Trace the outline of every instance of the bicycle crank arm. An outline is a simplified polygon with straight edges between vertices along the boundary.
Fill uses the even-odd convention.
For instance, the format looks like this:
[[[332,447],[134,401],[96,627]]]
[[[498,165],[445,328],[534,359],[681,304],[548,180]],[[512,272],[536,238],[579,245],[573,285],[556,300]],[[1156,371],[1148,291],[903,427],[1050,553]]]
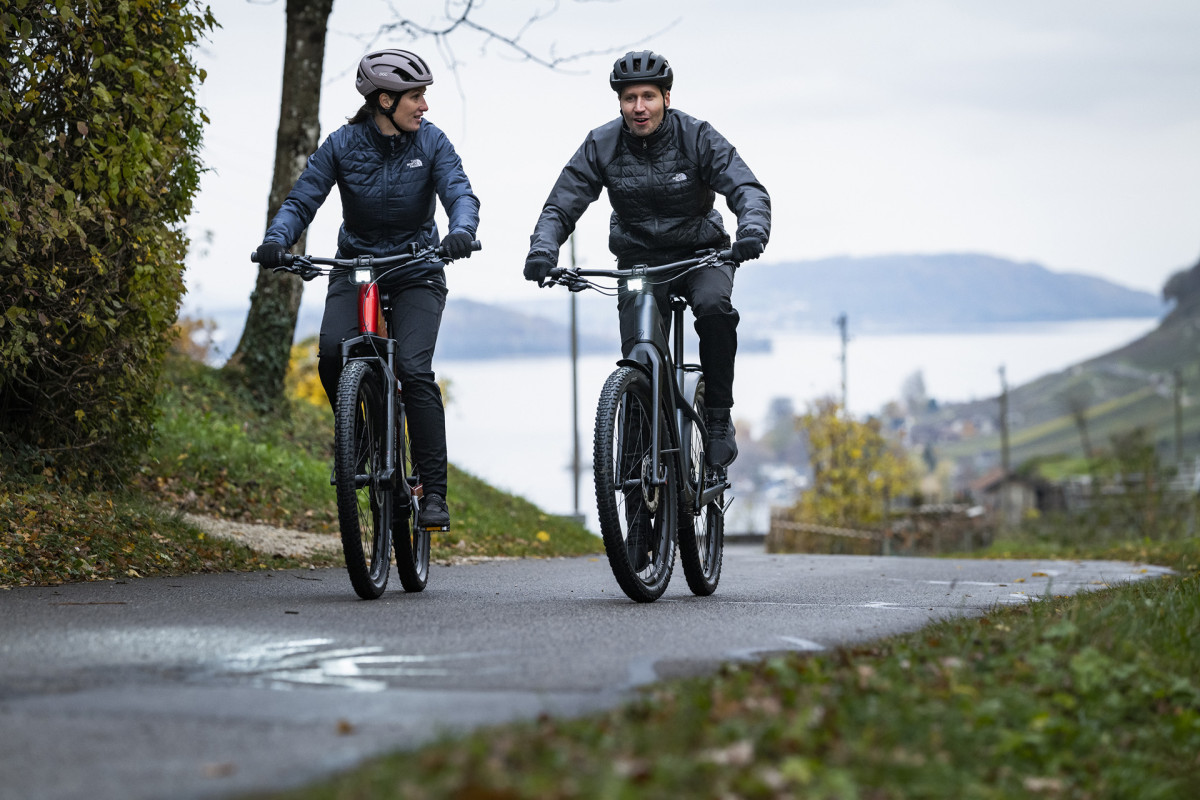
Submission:
[[[702,508],[718,498],[727,489],[732,487],[728,482],[723,482],[710,487],[701,493],[697,508]],[[733,502],[731,498],[729,502]],[[726,507],[729,507],[727,502]]]
[[[695,504],[696,512],[715,500],[719,499],[720,495],[727,490],[733,488],[724,469],[720,468],[716,470],[706,470],[705,481],[701,484],[702,488]],[[728,508],[727,502],[724,508]]]

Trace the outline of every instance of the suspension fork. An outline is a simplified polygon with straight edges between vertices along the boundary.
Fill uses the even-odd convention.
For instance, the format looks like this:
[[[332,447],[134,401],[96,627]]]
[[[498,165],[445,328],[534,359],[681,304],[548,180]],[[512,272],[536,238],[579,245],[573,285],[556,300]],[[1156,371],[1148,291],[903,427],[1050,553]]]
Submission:
[[[373,283],[358,285],[358,304],[360,337],[343,343],[343,366],[353,357],[352,350],[360,344],[369,344],[372,352],[370,358],[382,373],[383,390],[386,400],[385,440],[388,444],[385,449],[383,470],[379,482],[394,491],[402,489],[408,492],[408,486],[398,487],[396,441],[399,406],[399,383],[395,370],[395,340],[386,334],[389,327],[383,315],[383,300],[378,285]],[[380,345],[384,352],[380,354]]]

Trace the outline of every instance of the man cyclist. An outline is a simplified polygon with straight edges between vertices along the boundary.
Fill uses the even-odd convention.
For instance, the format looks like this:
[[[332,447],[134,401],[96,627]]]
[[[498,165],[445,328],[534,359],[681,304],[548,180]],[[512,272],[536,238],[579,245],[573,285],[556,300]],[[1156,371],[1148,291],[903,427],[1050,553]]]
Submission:
[[[445,134],[426,119],[426,89],[434,80],[424,59],[406,50],[384,49],[361,57],[355,85],[365,102],[348,123],[329,135],[309,162],[269,226],[256,258],[265,269],[281,265],[282,254],[298,240],[335,184],[339,187],[343,221],[338,239],[338,258],[364,255],[387,256],[440,243],[435,217],[435,196],[446,210],[450,232],[440,242],[449,258],[469,258],[479,222],[479,205],[458,155]],[[448,528],[450,523],[446,502],[447,460],[444,407],[431,365],[447,293],[444,265],[435,262],[395,272],[403,287],[389,292],[392,303],[391,330],[399,344],[396,361],[409,418],[413,457],[425,491],[418,524],[431,528]],[[330,403],[334,403],[342,367],[341,342],[358,335],[358,292],[346,271],[330,277],[319,340],[318,373]],[[391,289],[386,278],[380,286]]]
[[[665,57],[646,49],[627,53],[615,62],[608,82],[619,98],[620,117],[591,131],[562,171],[550,193],[533,232],[523,277],[542,284],[557,262],[559,250],[588,206],[606,189],[612,206],[609,247],[621,268],[683,260],[703,249],[730,247],[730,239],[714,206],[715,194],[721,194],[737,217],[736,241],[732,244],[734,261],[743,262],[761,256],[770,235],[770,195],[728,141],[707,123],[670,107],[673,72]],[[728,264],[692,272],[654,291],[667,319],[669,294],[682,294],[692,307],[706,385],[707,425],[710,436],[708,464],[726,467],[737,455],[735,432],[730,419],[739,315],[730,302],[735,269]],[[621,286],[618,297],[623,354],[628,355],[636,339],[633,296]]]

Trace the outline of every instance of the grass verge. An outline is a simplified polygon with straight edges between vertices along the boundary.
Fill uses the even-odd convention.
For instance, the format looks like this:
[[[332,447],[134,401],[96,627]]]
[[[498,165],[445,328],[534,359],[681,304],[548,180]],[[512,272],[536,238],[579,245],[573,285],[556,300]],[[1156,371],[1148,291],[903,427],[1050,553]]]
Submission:
[[[162,415],[154,444],[130,488],[82,491],[44,476],[40,482],[0,481],[0,586],[34,585],[146,575],[341,564],[340,557],[316,556],[303,561],[259,554],[238,545],[209,537],[183,521],[175,511],[185,511],[338,536],[334,491],[327,481],[331,464],[332,420],[328,408],[297,400],[272,418],[256,415],[230,391],[217,371],[183,357],[170,357],[165,367],[160,400]],[[448,484],[453,525],[451,534],[434,538],[430,555],[435,561],[464,556],[556,557],[600,552],[601,542],[574,521],[545,513],[527,501],[496,489],[451,465]]]
[[[726,668],[714,677],[659,684],[636,701],[607,713],[573,720],[550,719],[495,728],[368,762],[328,782],[269,797],[302,800],[377,798],[947,798],[1069,797],[1074,798],[1182,798],[1200,783],[1200,575],[1196,567],[1200,541],[1148,546],[1156,560],[1190,573],[992,611],[981,617],[943,621],[916,633],[818,656],[791,656]]]

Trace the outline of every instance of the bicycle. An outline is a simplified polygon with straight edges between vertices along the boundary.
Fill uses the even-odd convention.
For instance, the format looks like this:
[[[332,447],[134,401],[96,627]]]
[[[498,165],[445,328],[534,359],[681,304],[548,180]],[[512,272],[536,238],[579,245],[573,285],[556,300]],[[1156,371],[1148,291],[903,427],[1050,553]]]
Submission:
[[[450,261],[440,247],[412,248],[411,252],[385,257],[362,256],[344,259],[284,254],[284,265],[275,268],[307,279],[346,272],[359,289],[359,335],[341,344],[343,367],[335,397],[334,470],[332,481],[336,489],[339,526],[347,570],[355,592],[363,599],[376,599],[383,594],[389,578],[391,550],[394,546],[398,575],[405,591],[421,592],[428,583],[431,534],[446,528],[423,528],[418,521],[423,488],[411,456],[402,388],[395,371],[396,341],[390,336],[390,291],[397,291],[407,284],[402,281],[383,290],[378,283],[396,270],[424,261]],[[478,241],[472,243],[472,251],[482,249]]]
[[[549,284],[565,285],[571,292],[592,289],[611,295],[614,289],[597,285],[587,278],[615,279],[636,295],[634,306],[639,337],[627,357],[620,359],[601,390],[595,420],[593,464],[599,522],[608,560],[619,586],[635,602],[653,602],[663,594],[672,576],[677,544],[688,586],[696,596],[712,595],[719,581],[723,556],[725,493],[731,486],[724,468],[705,465],[708,434],[705,422],[705,383],[700,365],[684,362],[684,298],[670,295],[671,323],[669,331],[652,289],[652,279],[669,282],[691,271],[734,262],[731,251],[704,250],[691,259],[653,267],[639,265],[629,269],[586,269],[554,268],[548,275]]]

